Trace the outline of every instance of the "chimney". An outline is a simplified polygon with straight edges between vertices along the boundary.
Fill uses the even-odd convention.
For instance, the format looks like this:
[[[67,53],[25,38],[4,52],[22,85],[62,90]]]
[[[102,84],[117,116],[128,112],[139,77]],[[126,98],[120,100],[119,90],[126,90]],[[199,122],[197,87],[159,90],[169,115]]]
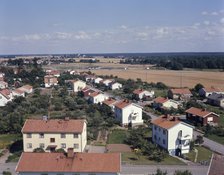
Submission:
[[[67,157],[69,158],[73,158],[74,156],[74,152],[73,148],[68,148],[67,153]]]

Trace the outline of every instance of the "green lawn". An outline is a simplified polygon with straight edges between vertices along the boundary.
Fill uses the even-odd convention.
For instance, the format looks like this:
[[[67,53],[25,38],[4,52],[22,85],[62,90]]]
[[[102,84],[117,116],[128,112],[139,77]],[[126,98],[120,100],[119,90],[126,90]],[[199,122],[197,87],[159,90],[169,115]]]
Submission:
[[[197,162],[204,161],[209,160],[210,160],[210,159],[212,155],[212,151],[204,147],[200,146],[194,148],[198,150],[198,155],[196,163]],[[190,161],[194,162],[196,153],[193,151],[192,151],[189,153],[185,155],[190,159]]]
[[[140,164],[143,165],[159,165],[157,164],[164,165],[185,165],[185,163],[184,163],[178,159],[174,158],[175,157],[168,156],[161,162],[157,163],[159,162],[153,161],[148,159],[147,156],[140,156],[138,160],[138,158],[134,152],[130,152],[132,153],[122,153],[122,162],[131,164],[140,165]]]
[[[121,130],[115,129],[117,130],[113,130],[109,135],[107,143],[110,144],[120,144],[124,143],[125,138],[126,139],[128,131],[126,130]]]
[[[17,140],[21,139],[21,135],[19,134],[4,134],[0,135],[0,149],[4,149],[5,148],[12,143]]]
[[[212,134],[213,135],[209,135],[206,137],[214,141],[224,145],[224,137],[222,137]]]

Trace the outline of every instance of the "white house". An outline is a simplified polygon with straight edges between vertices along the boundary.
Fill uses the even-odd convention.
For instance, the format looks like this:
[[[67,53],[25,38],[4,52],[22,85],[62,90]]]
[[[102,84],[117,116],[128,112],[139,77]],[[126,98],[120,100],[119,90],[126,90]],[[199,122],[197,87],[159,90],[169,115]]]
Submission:
[[[74,92],[78,92],[85,88],[86,86],[86,82],[83,81],[78,79],[79,80],[72,81],[73,85],[73,90]]]
[[[4,106],[10,101],[12,101],[13,97],[12,92],[8,89],[3,89],[1,90],[0,91],[0,106]]]
[[[0,81],[0,89],[3,89],[8,88],[8,83],[4,81]]]
[[[102,93],[98,92],[92,92],[94,93],[90,93],[89,96],[89,102],[91,103],[98,104],[96,103],[101,103],[110,97],[108,97],[108,96]]]
[[[93,75],[87,75],[86,77],[85,75],[85,79],[86,83],[87,81],[91,82],[95,80],[96,77]]]
[[[156,108],[160,108],[158,109],[163,108],[169,109],[171,108],[178,109],[181,105],[181,103],[177,101],[170,99],[169,99],[162,97],[157,97],[157,98],[153,100],[153,107]]]
[[[25,93],[29,94],[33,92],[33,87],[30,85],[25,85],[19,88],[18,89],[25,92]]]
[[[24,152],[33,152],[33,150],[37,148],[41,148],[45,150],[47,152],[53,152],[57,149],[63,148],[65,151],[69,148],[73,148],[75,152],[83,152],[85,149],[87,142],[87,129],[86,125],[87,125],[85,120],[77,120],[69,119],[67,118],[63,120],[61,119],[52,119],[48,120],[47,118],[43,118],[43,120],[31,119],[26,120],[22,129],[23,139],[23,146]]]
[[[60,71],[57,70],[53,70],[49,69],[47,70],[46,71],[47,75],[51,75],[55,77],[60,77]]]
[[[94,79],[94,83],[97,84],[99,84],[103,79],[99,77],[98,77]]]
[[[12,94],[14,97],[16,96],[20,97],[19,96],[25,97],[25,92],[24,91],[19,89],[20,88],[16,88],[18,89],[12,90]]]
[[[46,75],[44,78],[45,87],[47,88],[58,85],[58,82],[57,77],[55,77],[51,75]]]
[[[58,153],[26,153],[28,152],[22,153],[16,168],[16,173],[20,175],[119,175],[121,171],[121,158],[120,153],[74,153],[72,149],[68,149],[68,154]]]
[[[102,102],[103,104],[111,108],[112,111],[114,112],[115,105],[118,101],[117,100],[112,98],[108,98],[108,99]]]
[[[212,87],[210,88],[201,88],[199,91],[199,95],[203,97],[207,97],[213,93],[220,94],[224,94],[224,90],[223,90],[219,88]]]
[[[131,102],[128,100],[123,100],[121,101],[116,103],[115,106],[115,119],[119,121],[121,121],[120,122],[122,126],[126,126],[130,124],[133,126],[137,125],[141,125],[143,124],[142,115],[142,107],[136,104]]]
[[[122,84],[121,84],[117,82],[112,82],[109,84],[109,88],[112,90],[121,89],[122,88]]]
[[[0,81],[4,81],[5,73],[0,72]]]
[[[102,82],[105,86],[109,86],[111,82],[112,84],[113,80],[107,79],[105,80],[102,81]]]
[[[144,97],[153,97],[154,95],[154,91],[153,90],[149,91],[142,89],[137,89],[133,91],[133,93],[137,98],[142,99]]]
[[[152,141],[168,151],[170,155],[180,155],[182,154],[189,153],[190,147],[190,142],[193,138],[193,129],[194,127],[185,123],[180,121],[177,117],[166,115],[159,117],[151,122],[153,126],[152,127]]]

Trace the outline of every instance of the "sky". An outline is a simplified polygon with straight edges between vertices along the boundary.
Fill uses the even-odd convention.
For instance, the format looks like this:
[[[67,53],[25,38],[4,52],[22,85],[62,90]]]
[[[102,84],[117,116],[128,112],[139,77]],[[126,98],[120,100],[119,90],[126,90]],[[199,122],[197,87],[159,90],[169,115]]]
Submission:
[[[0,0],[0,54],[38,54],[89,53],[132,53],[141,52],[145,53],[156,52],[224,52],[224,0],[34,0]]]

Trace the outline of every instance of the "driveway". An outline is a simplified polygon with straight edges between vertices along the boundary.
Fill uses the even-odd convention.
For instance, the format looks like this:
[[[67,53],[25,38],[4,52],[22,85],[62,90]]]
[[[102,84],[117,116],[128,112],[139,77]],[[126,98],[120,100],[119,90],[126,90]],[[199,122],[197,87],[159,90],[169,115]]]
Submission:
[[[89,153],[105,153],[106,151],[106,150],[105,146],[97,146],[89,145],[87,146],[88,152]]]
[[[156,173],[157,169],[161,169],[163,171],[167,171],[168,175],[173,175],[173,173],[177,170],[183,170],[181,171],[187,170],[191,171],[193,175],[206,175],[208,170],[208,166],[196,166],[172,165],[136,165],[122,165],[121,174],[122,175],[127,175],[125,174],[132,175],[150,175]]]
[[[221,154],[224,155],[224,145],[221,144],[211,140],[205,137],[203,137],[204,142],[203,143],[204,146],[209,148],[213,151]],[[196,139],[197,135],[203,135],[197,131],[194,131],[194,136]]]
[[[3,171],[10,171],[13,175],[17,174],[15,172],[15,170],[17,163],[5,163],[5,162],[7,159],[9,155],[9,154],[8,150],[4,155],[0,157],[0,175],[1,175]]]

